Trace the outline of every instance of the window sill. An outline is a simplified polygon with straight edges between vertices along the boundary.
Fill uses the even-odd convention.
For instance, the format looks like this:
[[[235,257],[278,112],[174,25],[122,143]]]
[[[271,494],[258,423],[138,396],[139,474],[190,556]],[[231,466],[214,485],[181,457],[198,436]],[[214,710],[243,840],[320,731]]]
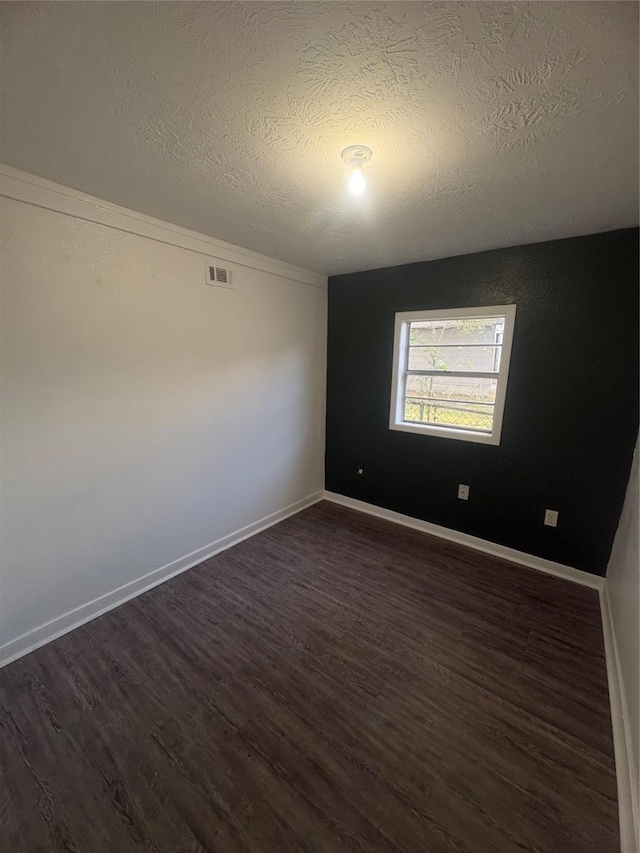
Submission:
[[[388,425],[391,430],[451,439],[496,446],[500,445],[500,434],[475,432],[471,430],[458,429],[445,427],[440,427],[433,425],[423,425],[404,422],[397,422],[393,421]]]

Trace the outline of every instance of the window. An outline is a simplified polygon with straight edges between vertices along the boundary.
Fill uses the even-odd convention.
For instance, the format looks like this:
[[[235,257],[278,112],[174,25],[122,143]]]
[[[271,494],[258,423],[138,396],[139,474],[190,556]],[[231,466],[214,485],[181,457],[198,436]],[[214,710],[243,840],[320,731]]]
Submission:
[[[396,313],[390,429],[496,445],[500,440],[516,305]]]

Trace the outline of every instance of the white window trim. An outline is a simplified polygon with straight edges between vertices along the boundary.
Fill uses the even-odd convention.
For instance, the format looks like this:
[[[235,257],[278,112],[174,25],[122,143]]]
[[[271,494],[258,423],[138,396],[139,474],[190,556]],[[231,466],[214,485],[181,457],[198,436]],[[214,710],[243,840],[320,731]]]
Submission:
[[[493,445],[500,445],[504,409],[507,388],[516,311],[516,304],[509,305],[402,312],[395,314],[395,322],[393,360],[393,371],[389,429],[399,431]],[[406,362],[406,350],[408,343],[408,326],[411,321],[443,319],[478,319],[491,318],[497,316],[505,316],[505,327],[502,345],[501,365],[498,377],[493,425],[491,433],[427,424],[408,423],[403,420],[404,408],[404,378],[403,373]]]

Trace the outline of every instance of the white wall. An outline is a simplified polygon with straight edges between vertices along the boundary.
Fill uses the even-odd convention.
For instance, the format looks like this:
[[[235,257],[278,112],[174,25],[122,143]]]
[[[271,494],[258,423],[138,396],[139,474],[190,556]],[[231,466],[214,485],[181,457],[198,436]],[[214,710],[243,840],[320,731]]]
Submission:
[[[318,492],[323,488],[326,309],[326,278],[153,221],[2,166],[2,410],[2,501],[0,659],[13,656],[133,591],[144,575],[181,559]],[[234,292],[204,285],[204,255],[234,257],[237,288]]]
[[[625,845],[624,832],[626,827],[623,819],[623,853],[629,853],[633,850],[631,838],[632,830],[636,833],[635,843],[636,849],[640,850],[638,838],[638,776],[640,769],[640,690],[639,686],[640,666],[640,560],[639,537],[639,487],[638,446],[636,446],[631,473],[623,510],[614,543],[606,579],[609,613],[615,645],[616,661],[608,660],[608,666],[617,665],[617,677],[620,683],[621,723],[620,739],[624,743],[628,767],[618,765],[618,775],[628,772],[631,803],[629,807],[621,801],[621,807],[630,811],[629,832]]]

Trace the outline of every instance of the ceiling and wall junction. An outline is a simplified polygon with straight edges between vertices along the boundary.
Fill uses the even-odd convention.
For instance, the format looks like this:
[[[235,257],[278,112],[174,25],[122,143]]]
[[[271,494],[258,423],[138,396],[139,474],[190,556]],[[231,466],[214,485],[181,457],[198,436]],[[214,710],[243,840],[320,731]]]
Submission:
[[[159,218],[328,275],[636,225],[638,220],[637,4],[624,2],[466,3],[255,3],[251,2],[21,3],[1,3],[3,36],[2,159],[4,163]],[[360,200],[349,196],[340,151],[350,143],[368,144],[375,153],[366,168],[368,190]]]

